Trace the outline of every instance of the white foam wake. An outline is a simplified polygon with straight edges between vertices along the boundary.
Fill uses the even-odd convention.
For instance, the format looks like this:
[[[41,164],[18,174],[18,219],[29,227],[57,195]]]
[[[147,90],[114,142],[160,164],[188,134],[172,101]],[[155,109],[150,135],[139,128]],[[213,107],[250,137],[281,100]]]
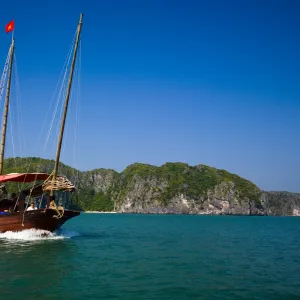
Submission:
[[[33,241],[40,240],[53,240],[68,239],[79,235],[79,233],[71,231],[65,230],[61,230],[57,232],[52,233],[52,232],[46,230],[32,229],[27,229],[29,230],[25,230],[17,232],[8,231],[3,233],[0,233],[0,239],[13,240]]]

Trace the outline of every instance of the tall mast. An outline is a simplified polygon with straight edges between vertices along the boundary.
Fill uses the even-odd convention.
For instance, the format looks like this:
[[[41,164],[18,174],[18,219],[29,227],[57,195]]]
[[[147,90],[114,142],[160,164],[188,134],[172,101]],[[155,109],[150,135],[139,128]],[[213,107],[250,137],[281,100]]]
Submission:
[[[10,94],[11,79],[12,73],[13,58],[14,52],[14,39],[12,39],[12,43],[10,47],[10,51],[9,68],[8,79],[6,93],[6,97],[4,109],[2,127],[1,149],[0,154],[0,174],[3,174],[3,164],[4,160],[5,144],[6,138],[7,120],[9,108]]]
[[[55,181],[56,179],[58,168],[59,162],[62,143],[63,137],[66,118],[67,113],[70,94],[72,84],[73,76],[75,65],[77,54],[77,52],[80,36],[81,31],[83,14],[80,14],[80,17],[77,29],[76,41],[75,44],[74,53],[71,66],[70,74],[65,102],[64,109],[61,126],[60,129],[60,133],[57,146],[56,157],[52,180]],[[50,195],[53,196],[54,194],[53,188]]]

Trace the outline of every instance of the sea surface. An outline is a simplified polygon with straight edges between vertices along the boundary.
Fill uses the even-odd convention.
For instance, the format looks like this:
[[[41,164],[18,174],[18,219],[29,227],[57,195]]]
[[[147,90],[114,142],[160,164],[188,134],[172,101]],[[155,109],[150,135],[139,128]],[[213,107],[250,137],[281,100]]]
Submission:
[[[42,231],[32,230],[19,233],[8,232],[0,235],[0,300],[13,299],[120,299],[124,300],[145,299],[264,299],[300,299],[300,217],[253,217],[219,216],[165,215],[112,214],[89,214],[85,213],[65,224],[61,231],[47,237],[41,237]]]

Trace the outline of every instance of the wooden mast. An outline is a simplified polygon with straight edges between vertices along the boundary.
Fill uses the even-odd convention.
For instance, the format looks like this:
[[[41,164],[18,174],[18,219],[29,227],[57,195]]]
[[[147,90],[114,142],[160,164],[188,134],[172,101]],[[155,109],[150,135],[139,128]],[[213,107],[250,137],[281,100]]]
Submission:
[[[2,127],[1,149],[0,154],[0,174],[3,174],[3,164],[4,160],[5,144],[6,138],[7,120],[9,108],[10,94],[11,79],[12,73],[13,58],[14,52],[14,39],[12,39],[12,43],[10,47],[10,52],[9,69],[7,86],[6,93],[6,97],[4,109]]]
[[[73,76],[75,65],[77,54],[77,52],[80,36],[81,31],[83,14],[80,14],[80,17],[77,29],[77,33],[76,38],[74,53],[71,66],[70,74],[65,102],[64,109],[60,131],[57,147],[55,164],[53,174],[52,180],[54,185],[57,175],[59,162],[62,143],[63,137],[66,118],[67,113],[70,94],[72,84]],[[51,198],[53,198],[54,192],[53,188],[50,194]]]

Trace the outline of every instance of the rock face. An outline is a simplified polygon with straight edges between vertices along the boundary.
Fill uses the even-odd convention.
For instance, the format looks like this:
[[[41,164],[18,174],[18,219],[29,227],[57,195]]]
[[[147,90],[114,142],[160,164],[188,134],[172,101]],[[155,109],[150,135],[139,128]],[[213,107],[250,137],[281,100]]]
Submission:
[[[300,193],[280,192],[263,192],[262,195],[262,200],[263,204],[266,208],[269,215],[283,215],[300,216]]]
[[[247,198],[243,200],[239,199],[239,193],[232,182],[222,182],[199,197],[192,197],[187,194],[180,193],[173,196],[166,204],[156,199],[158,192],[153,192],[153,187],[151,188],[140,179],[138,179],[132,189],[125,196],[125,201],[121,201],[124,199],[119,199],[117,209],[121,212],[150,213],[161,213],[194,214],[239,214],[243,215],[258,214],[265,214],[265,212],[256,207],[256,202]],[[167,187],[166,182],[163,186]]]
[[[103,169],[97,169],[92,171],[82,172],[82,173],[80,177],[80,182],[82,186],[87,187],[91,187],[94,189],[95,193],[97,193],[101,192],[105,194],[110,190],[113,185],[115,181],[115,179],[118,173],[113,170]]]
[[[128,167],[120,174],[110,170],[97,170],[89,172],[88,180],[95,191],[104,193],[114,204],[115,211],[126,213],[171,213],[176,214],[251,215],[300,215],[300,194],[296,194],[284,192],[264,192],[250,182],[226,171],[216,169],[202,165],[193,167],[180,163],[168,163],[160,167],[140,164],[135,164]]]

